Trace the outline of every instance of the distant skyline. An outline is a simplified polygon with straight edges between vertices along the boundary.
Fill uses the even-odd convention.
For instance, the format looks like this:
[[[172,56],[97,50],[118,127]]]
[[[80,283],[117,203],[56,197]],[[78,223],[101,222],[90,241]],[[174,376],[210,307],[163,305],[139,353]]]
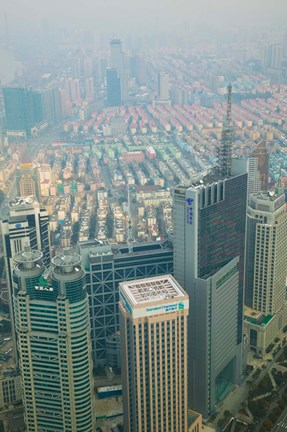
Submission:
[[[180,31],[180,27],[183,23],[190,24],[191,28],[205,29],[209,26],[213,29],[220,29],[229,28],[233,25],[280,27],[283,31],[286,25],[285,20],[287,12],[287,0],[276,0],[272,2],[268,0],[161,0],[155,2],[151,0],[142,1],[136,0],[107,0],[103,2],[88,0],[83,0],[79,2],[71,2],[67,0],[58,1],[54,0],[47,2],[32,0],[25,2],[21,0],[2,0],[0,12],[0,27],[4,27],[4,17],[6,12],[9,28],[13,29],[17,27],[21,30],[28,29],[35,24],[35,28],[43,25],[44,20],[49,25],[60,27],[75,27],[92,31],[119,32],[143,32],[172,29]]]

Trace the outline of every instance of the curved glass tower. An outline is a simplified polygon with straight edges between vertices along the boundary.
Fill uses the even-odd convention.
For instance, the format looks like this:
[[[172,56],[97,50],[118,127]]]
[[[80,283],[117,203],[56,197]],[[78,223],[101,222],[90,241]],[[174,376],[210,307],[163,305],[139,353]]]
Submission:
[[[14,258],[17,264],[14,269],[13,275],[16,327],[18,341],[22,382],[24,397],[26,426],[29,432],[77,432],[93,432],[93,384],[88,299],[85,284],[85,274],[81,266],[81,256],[65,251],[64,255],[55,257],[52,262],[52,268],[48,270],[41,263],[42,254],[34,250],[26,250],[17,254]]]

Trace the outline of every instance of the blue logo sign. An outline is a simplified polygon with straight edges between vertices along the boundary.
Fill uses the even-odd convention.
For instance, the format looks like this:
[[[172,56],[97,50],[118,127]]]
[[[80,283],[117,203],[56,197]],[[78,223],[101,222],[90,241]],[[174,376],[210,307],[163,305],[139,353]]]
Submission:
[[[16,225],[15,223],[15,228],[19,229],[20,228],[23,226],[19,223],[17,223]]]
[[[187,224],[193,225],[193,209],[192,204],[194,200],[191,198],[186,198],[187,208],[186,212]]]

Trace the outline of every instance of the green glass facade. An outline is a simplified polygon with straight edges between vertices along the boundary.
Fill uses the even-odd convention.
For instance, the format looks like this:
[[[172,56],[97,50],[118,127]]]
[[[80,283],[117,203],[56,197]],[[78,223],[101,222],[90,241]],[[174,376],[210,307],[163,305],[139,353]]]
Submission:
[[[27,429],[31,432],[37,431],[48,432],[93,432],[93,386],[88,299],[85,287],[85,273],[79,265],[73,264],[69,269],[55,265],[48,279],[48,284],[42,283],[45,267],[38,263],[32,268],[25,268],[25,264],[19,263],[15,268],[13,274],[16,326],[20,359],[20,366],[24,396],[25,418]]]
[[[34,91],[30,88],[20,87],[4,87],[3,89],[4,103],[6,119],[6,130],[12,132],[25,132],[26,136],[30,137],[32,128],[38,124],[43,122],[43,111],[41,98],[40,94]]]

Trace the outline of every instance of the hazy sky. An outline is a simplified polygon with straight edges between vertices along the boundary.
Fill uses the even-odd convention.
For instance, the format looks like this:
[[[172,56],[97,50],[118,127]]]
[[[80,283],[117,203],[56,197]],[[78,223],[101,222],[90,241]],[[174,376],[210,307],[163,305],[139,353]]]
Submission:
[[[0,8],[2,12],[1,27],[4,20],[4,10],[7,14],[9,25],[30,26],[32,22],[40,24],[45,17],[51,23],[65,27],[72,25],[82,29],[114,31],[118,32],[131,30],[132,33],[137,30],[163,28],[170,25],[180,24],[187,22],[198,27],[210,25],[214,27],[230,26],[236,24],[280,26],[282,28],[287,27],[287,0],[140,0],[44,0],[0,0]]]

